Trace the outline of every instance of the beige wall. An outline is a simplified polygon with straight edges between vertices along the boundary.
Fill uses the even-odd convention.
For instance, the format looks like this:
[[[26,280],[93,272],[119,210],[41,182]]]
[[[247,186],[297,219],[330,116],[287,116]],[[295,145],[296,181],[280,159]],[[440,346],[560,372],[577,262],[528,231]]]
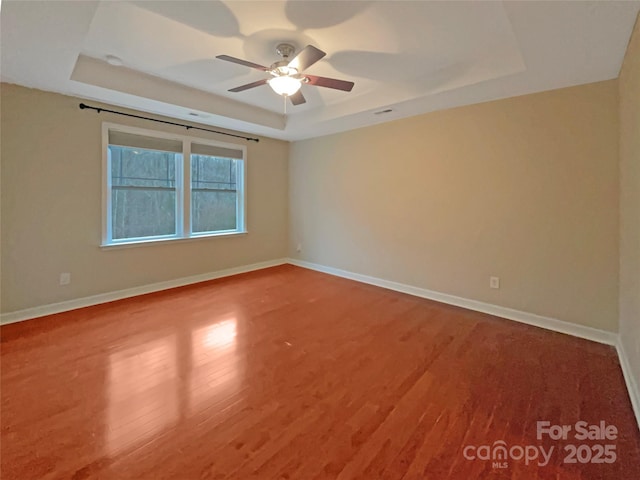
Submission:
[[[640,20],[637,20],[626,54],[619,80],[620,120],[620,274],[620,336],[635,378],[636,386],[640,386]]]
[[[290,158],[290,255],[307,261],[616,332],[618,313],[618,138],[617,84],[614,80],[447,110],[292,144]],[[491,274],[502,278],[499,291],[488,288]],[[303,252],[295,252],[299,242]]]
[[[618,132],[617,81],[609,81],[449,110],[292,144],[290,157],[288,143],[264,138],[257,144],[249,141],[248,184],[249,235],[119,249],[100,249],[101,223],[101,125],[103,121],[183,133],[182,129],[77,109],[79,99],[2,84],[2,312],[12,311],[281,257],[287,254],[287,207],[290,201],[290,256],[334,267],[613,331],[617,330],[618,304]],[[624,119],[638,109],[621,109],[623,150],[632,139],[637,158],[637,135],[623,134],[638,128]],[[622,169],[636,168],[635,183],[626,188],[636,199],[622,200],[627,209],[637,205],[637,162]],[[623,322],[625,309],[638,297],[622,294],[620,304]],[[72,272],[72,285],[59,287],[59,272]],[[488,276],[501,276],[501,289],[488,289]],[[635,95],[630,86],[624,86],[624,75],[620,87],[621,99]],[[626,249],[622,241],[622,264],[638,250]],[[200,132],[205,138],[229,139]],[[295,252],[297,244],[302,243],[302,253]]]
[[[2,313],[208,272],[283,257],[287,252],[288,142],[262,138],[259,143],[239,141],[248,145],[247,191],[248,195],[247,213],[249,234],[244,236],[214,238],[120,249],[100,249],[101,233],[101,126],[103,121],[185,134],[185,129],[91,111],[81,111],[78,107],[79,99],[6,84],[1,85],[1,177]],[[190,130],[190,135],[230,142],[229,137]],[[71,272],[72,285],[62,287],[58,285],[59,272]]]

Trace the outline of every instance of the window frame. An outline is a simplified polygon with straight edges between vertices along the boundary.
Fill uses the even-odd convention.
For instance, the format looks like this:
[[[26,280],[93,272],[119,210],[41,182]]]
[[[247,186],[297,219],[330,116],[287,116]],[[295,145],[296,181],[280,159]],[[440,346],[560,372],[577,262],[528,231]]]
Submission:
[[[247,146],[238,144],[222,142],[201,137],[171,133],[157,130],[152,130],[107,122],[102,123],[102,237],[100,246],[109,248],[123,246],[145,245],[149,244],[200,239],[224,236],[243,235],[247,233],[246,193],[247,165]],[[130,134],[178,141],[182,143],[181,159],[176,160],[176,233],[172,235],[166,235],[120,239],[113,239],[112,224],[112,187],[110,170],[109,131],[116,131]],[[242,151],[242,158],[238,159],[236,213],[237,229],[211,232],[192,232],[191,195],[191,143]]]

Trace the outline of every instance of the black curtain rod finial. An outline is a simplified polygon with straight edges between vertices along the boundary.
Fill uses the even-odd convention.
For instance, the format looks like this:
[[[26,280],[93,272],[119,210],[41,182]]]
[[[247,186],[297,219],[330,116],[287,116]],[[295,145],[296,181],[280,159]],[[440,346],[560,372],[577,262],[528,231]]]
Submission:
[[[250,141],[259,142],[259,138],[248,137],[219,131],[211,129],[201,128],[179,123],[161,120],[123,112],[95,107],[81,103],[80,102],[79,107],[81,110],[87,109],[91,109],[100,113],[103,111],[119,115],[141,119],[171,125],[183,127],[187,130],[192,129],[203,131],[244,139]]]

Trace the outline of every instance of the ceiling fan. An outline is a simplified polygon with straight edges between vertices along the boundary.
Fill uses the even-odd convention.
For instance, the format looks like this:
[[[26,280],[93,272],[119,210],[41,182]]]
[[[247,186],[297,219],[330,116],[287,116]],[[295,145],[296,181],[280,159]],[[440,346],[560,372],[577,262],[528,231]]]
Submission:
[[[239,92],[267,84],[278,94],[289,98],[294,105],[299,105],[307,102],[300,90],[302,83],[350,92],[354,86],[353,82],[305,74],[301,73],[326,55],[326,53],[311,45],[306,46],[293,59],[288,60],[295,52],[295,47],[287,43],[281,43],[276,48],[276,53],[284,60],[278,61],[267,67],[251,62],[226,55],[217,55],[218,59],[250,67],[269,73],[272,77],[229,89],[230,92]]]

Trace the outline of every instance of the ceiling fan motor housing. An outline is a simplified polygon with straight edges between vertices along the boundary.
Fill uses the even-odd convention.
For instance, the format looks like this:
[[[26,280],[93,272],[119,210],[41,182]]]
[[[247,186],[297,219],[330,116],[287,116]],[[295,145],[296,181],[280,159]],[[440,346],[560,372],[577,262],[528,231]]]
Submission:
[[[299,72],[297,70],[288,66],[289,61],[283,60],[284,61],[279,61],[272,64],[268,70],[272,75],[277,76],[290,75],[294,75]]]
[[[275,62],[270,66],[269,71],[273,76],[292,76],[297,74],[298,72],[295,68],[289,67],[290,57],[292,57],[295,52],[295,48],[293,45],[286,43],[281,43],[276,47],[276,51],[279,56],[283,58],[283,60]]]

